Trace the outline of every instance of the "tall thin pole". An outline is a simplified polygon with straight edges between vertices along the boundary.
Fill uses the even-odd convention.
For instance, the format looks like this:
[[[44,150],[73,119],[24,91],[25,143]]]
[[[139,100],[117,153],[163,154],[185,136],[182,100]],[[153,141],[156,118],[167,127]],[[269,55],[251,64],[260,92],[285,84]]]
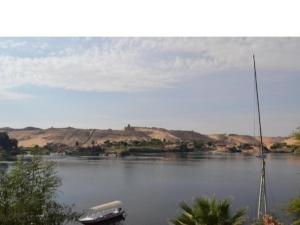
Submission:
[[[260,153],[259,157],[261,160],[261,175],[259,191],[259,196],[257,212],[257,218],[258,220],[262,217],[261,216],[267,213],[267,202],[266,191],[265,172],[265,160],[263,148],[262,132],[261,123],[260,110],[259,99],[257,82],[257,78],[255,61],[255,57],[253,54],[254,69],[255,85],[257,104],[258,115],[259,121],[260,141]]]
[[[261,147],[260,156],[263,156],[263,148],[262,131],[261,124],[260,109],[259,98],[258,94],[257,77],[256,70],[255,57],[253,54],[254,69],[255,85],[256,92],[257,106],[258,111],[259,125],[260,137]]]

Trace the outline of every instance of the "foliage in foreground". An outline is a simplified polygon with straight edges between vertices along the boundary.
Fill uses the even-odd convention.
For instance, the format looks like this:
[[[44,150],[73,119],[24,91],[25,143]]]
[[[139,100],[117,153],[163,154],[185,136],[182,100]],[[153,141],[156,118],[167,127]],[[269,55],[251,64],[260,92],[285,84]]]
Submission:
[[[293,199],[289,201],[288,206],[286,210],[288,214],[292,217],[293,221],[292,225],[300,225],[300,196],[298,197]]]
[[[263,225],[282,225],[284,224],[280,222],[276,220],[276,219],[269,215],[264,215],[263,220]]]
[[[246,213],[246,209],[238,209],[232,216],[230,208],[231,204],[230,199],[225,199],[220,201],[216,200],[214,196],[210,198],[200,197],[195,199],[193,204],[191,207],[184,202],[180,204],[182,212],[176,219],[170,220],[170,223],[174,225],[199,225],[197,224],[206,225],[240,225],[244,224],[246,220],[245,217]]]
[[[35,225],[58,225],[62,224],[66,221],[71,221],[77,218],[77,214],[73,212],[71,207],[56,201],[56,193],[57,189],[61,184],[61,180],[57,175],[55,169],[55,164],[52,162],[46,162],[35,156],[32,161],[28,162],[22,158],[18,160],[10,172],[0,172],[0,225],[22,225],[26,224]]]

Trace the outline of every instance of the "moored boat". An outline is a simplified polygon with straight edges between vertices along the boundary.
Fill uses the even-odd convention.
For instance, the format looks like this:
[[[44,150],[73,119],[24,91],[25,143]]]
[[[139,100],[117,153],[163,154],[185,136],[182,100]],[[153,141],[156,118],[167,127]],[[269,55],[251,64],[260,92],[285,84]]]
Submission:
[[[86,225],[92,225],[101,224],[102,222],[118,218],[125,218],[126,215],[124,210],[122,207],[122,202],[120,201],[112,201],[114,202],[110,202],[96,206],[92,207],[86,214],[79,218],[80,222]]]

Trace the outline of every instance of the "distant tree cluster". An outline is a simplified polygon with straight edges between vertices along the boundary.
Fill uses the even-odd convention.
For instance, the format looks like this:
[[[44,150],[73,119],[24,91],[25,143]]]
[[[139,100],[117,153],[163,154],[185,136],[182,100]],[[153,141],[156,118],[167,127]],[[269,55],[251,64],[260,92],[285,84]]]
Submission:
[[[0,148],[10,150],[17,149],[18,145],[18,141],[15,139],[13,139],[9,138],[8,134],[5,132],[0,132]]]
[[[283,143],[285,142],[281,143],[275,143],[270,146],[270,149],[273,149],[271,150],[276,149],[289,147],[287,144],[288,143]]]
[[[149,143],[151,145],[160,145],[158,146],[163,145],[163,143],[160,139],[154,138],[152,138]]]
[[[299,140],[300,140],[300,127],[298,127],[294,132],[293,134],[296,139]]]
[[[15,155],[19,153],[18,145],[18,141],[16,139],[10,138],[6,132],[0,132],[0,156],[6,155],[4,156],[11,155]]]

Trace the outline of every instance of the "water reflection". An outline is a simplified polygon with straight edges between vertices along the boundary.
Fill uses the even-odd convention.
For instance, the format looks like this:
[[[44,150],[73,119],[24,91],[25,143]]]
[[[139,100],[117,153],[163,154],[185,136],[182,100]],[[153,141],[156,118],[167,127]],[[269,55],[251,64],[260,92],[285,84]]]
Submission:
[[[99,223],[99,225],[124,225],[125,217],[122,216],[122,217],[117,218],[106,221]]]

